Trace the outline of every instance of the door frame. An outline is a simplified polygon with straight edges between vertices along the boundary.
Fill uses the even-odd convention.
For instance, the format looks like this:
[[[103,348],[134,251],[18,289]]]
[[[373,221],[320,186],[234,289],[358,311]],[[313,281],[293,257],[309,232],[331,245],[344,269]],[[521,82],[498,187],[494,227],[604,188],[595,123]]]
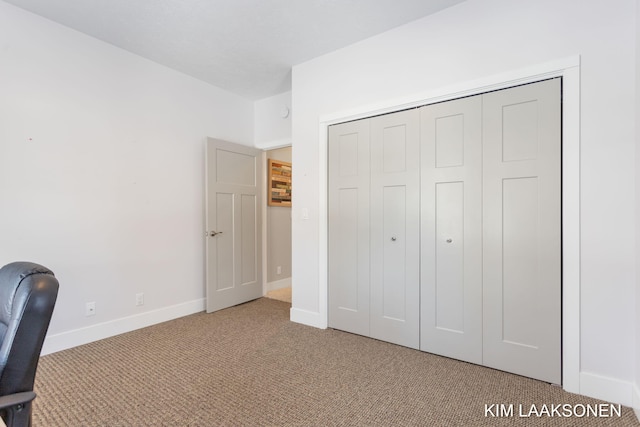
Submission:
[[[263,163],[265,167],[263,188],[265,188],[263,206],[263,238],[262,242],[263,258],[263,296],[267,294],[270,290],[268,287],[268,263],[267,257],[268,257],[268,216],[268,182],[269,184],[267,167],[268,157],[267,151],[283,148],[292,148],[292,144],[290,140],[281,140],[270,143],[260,144],[258,148],[263,151]],[[289,280],[292,284],[292,277],[289,277]],[[290,208],[293,209],[293,202]]]
[[[319,216],[319,315],[317,327],[326,328],[328,323],[328,154],[328,126],[339,123],[455,99],[556,77],[562,77],[562,216],[562,388],[567,392],[580,393],[580,55],[509,71],[496,75],[405,97],[362,106],[349,110],[321,116],[319,120]],[[290,315],[294,321],[298,317],[294,306]]]

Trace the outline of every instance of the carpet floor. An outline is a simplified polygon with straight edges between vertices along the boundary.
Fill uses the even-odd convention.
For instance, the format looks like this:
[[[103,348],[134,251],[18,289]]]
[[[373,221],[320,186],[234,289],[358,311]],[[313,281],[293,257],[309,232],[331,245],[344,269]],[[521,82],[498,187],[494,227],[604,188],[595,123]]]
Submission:
[[[621,414],[607,417],[579,416],[580,408],[569,417],[551,416],[519,416],[519,404],[526,408],[564,404],[573,409],[605,402],[565,392],[558,386],[334,330],[322,330],[289,322],[289,303],[263,298],[211,314],[199,313],[42,357],[36,380],[37,399],[34,404],[33,423],[35,427],[152,426],[516,426],[640,426],[631,408],[621,407]]]

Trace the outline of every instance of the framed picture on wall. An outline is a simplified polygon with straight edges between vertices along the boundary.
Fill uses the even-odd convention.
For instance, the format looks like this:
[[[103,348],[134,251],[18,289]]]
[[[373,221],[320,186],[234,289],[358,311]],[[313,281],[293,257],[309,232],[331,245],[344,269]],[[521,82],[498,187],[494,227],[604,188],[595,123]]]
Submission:
[[[291,206],[292,174],[292,168],[291,163],[283,161],[268,159],[268,206]]]

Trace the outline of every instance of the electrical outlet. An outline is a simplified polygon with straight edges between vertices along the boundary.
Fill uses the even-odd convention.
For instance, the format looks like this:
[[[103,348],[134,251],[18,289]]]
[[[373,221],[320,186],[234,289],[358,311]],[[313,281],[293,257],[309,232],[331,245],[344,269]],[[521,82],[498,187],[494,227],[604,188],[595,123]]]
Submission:
[[[136,306],[142,306],[144,303],[144,294],[142,293],[137,293],[136,296]]]
[[[281,266],[277,266],[276,273],[276,274],[280,275],[282,273],[282,269]]]
[[[85,306],[85,316],[92,316],[96,314],[96,307],[95,302],[87,302]]]

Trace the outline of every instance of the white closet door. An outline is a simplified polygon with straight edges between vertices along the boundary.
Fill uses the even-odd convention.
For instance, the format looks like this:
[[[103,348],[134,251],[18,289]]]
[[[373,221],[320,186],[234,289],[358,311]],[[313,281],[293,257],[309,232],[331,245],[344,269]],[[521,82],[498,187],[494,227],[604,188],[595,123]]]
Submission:
[[[482,363],[482,133],[482,96],[474,96],[420,108],[421,120],[421,337],[420,346],[422,350],[478,364]]]
[[[561,196],[560,189],[561,119],[560,80],[556,79],[490,93],[483,95],[484,110],[483,131],[484,156],[483,161],[484,222],[483,243],[484,340],[483,355],[484,365],[553,383],[561,383]]]
[[[416,109],[371,118],[371,326],[370,337],[414,348],[419,347],[419,183],[419,113]]]
[[[369,259],[370,253],[369,200],[370,196],[369,131],[369,119],[336,125],[329,127],[328,220],[328,255],[329,271],[328,278],[329,326],[335,328],[362,335],[369,335],[370,266]]]

